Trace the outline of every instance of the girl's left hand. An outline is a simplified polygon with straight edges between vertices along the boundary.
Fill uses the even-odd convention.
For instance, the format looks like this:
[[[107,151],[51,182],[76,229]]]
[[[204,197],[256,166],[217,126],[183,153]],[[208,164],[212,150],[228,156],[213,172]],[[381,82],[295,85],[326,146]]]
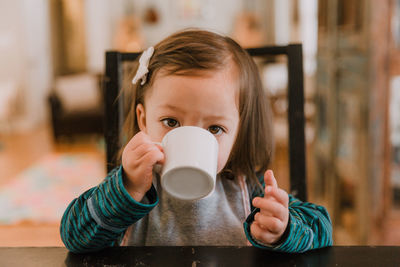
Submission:
[[[253,199],[253,206],[260,209],[260,212],[256,213],[254,220],[250,228],[250,232],[255,239],[265,244],[271,245],[279,241],[286,229],[288,223],[289,215],[288,204],[289,198],[286,192],[278,187],[277,182],[271,170],[267,170],[264,175],[265,185],[265,194],[263,198],[257,197]]]

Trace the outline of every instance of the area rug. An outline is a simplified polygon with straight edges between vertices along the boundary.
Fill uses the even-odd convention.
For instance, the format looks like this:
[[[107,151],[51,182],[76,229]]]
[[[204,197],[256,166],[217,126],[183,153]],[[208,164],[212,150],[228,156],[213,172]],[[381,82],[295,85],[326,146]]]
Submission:
[[[0,224],[12,224],[20,222],[49,223],[59,222],[65,209],[72,200],[88,189],[100,183],[105,178],[105,168],[104,161],[101,156],[90,154],[67,154],[53,153],[43,157],[30,167],[25,170],[0,188]]]

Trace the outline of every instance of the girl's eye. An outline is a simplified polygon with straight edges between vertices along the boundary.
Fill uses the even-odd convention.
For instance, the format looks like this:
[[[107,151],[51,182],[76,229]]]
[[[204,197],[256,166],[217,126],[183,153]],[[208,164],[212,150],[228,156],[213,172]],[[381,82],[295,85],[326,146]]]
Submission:
[[[223,133],[224,131],[220,126],[212,125],[214,126],[210,126],[208,129],[208,131],[214,135],[219,135]]]
[[[163,119],[161,120],[164,125],[164,126],[172,128],[177,127],[179,127],[179,122],[177,120],[169,118],[165,118],[167,119]]]

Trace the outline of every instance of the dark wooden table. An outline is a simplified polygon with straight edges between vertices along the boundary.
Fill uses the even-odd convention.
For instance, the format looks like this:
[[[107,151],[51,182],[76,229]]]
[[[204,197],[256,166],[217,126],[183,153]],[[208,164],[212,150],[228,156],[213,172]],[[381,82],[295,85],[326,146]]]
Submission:
[[[364,247],[360,246],[344,247],[339,246],[310,251],[302,254],[290,254],[273,252],[262,250],[252,247],[118,247],[106,249],[97,253],[76,254],[68,252],[65,248],[46,247],[38,248],[0,248],[0,266],[22,266],[26,267],[37,266],[134,266],[241,266],[247,267],[252,266],[306,266],[310,267],[315,266],[321,267],[328,266],[349,266],[353,267],[364,266],[400,266],[400,247]]]

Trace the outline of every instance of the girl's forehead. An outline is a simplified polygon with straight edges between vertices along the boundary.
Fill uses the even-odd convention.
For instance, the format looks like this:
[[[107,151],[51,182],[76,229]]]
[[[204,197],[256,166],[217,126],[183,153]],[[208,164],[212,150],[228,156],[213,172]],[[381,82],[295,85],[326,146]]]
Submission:
[[[162,69],[153,77],[153,81],[151,83],[150,90],[162,86],[172,85],[179,86],[183,83],[192,87],[196,87],[197,84],[202,85],[214,85],[216,89],[222,87],[230,87],[235,89],[239,89],[239,73],[236,67],[229,66],[229,67],[210,70],[196,69],[192,69],[184,70],[177,72],[172,72],[167,69]]]
[[[170,74],[167,72],[162,72],[158,73],[145,95],[145,103],[150,101],[155,104],[154,100],[158,103],[168,101],[186,101],[188,100],[196,102],[196,100],[201,101],[216,102],[223,102],[227,100],[237,104],[238,100],[239,84],[238,76],[234,70],[229,68],[225,68],[216,71],[202,70],[188,74]]]

